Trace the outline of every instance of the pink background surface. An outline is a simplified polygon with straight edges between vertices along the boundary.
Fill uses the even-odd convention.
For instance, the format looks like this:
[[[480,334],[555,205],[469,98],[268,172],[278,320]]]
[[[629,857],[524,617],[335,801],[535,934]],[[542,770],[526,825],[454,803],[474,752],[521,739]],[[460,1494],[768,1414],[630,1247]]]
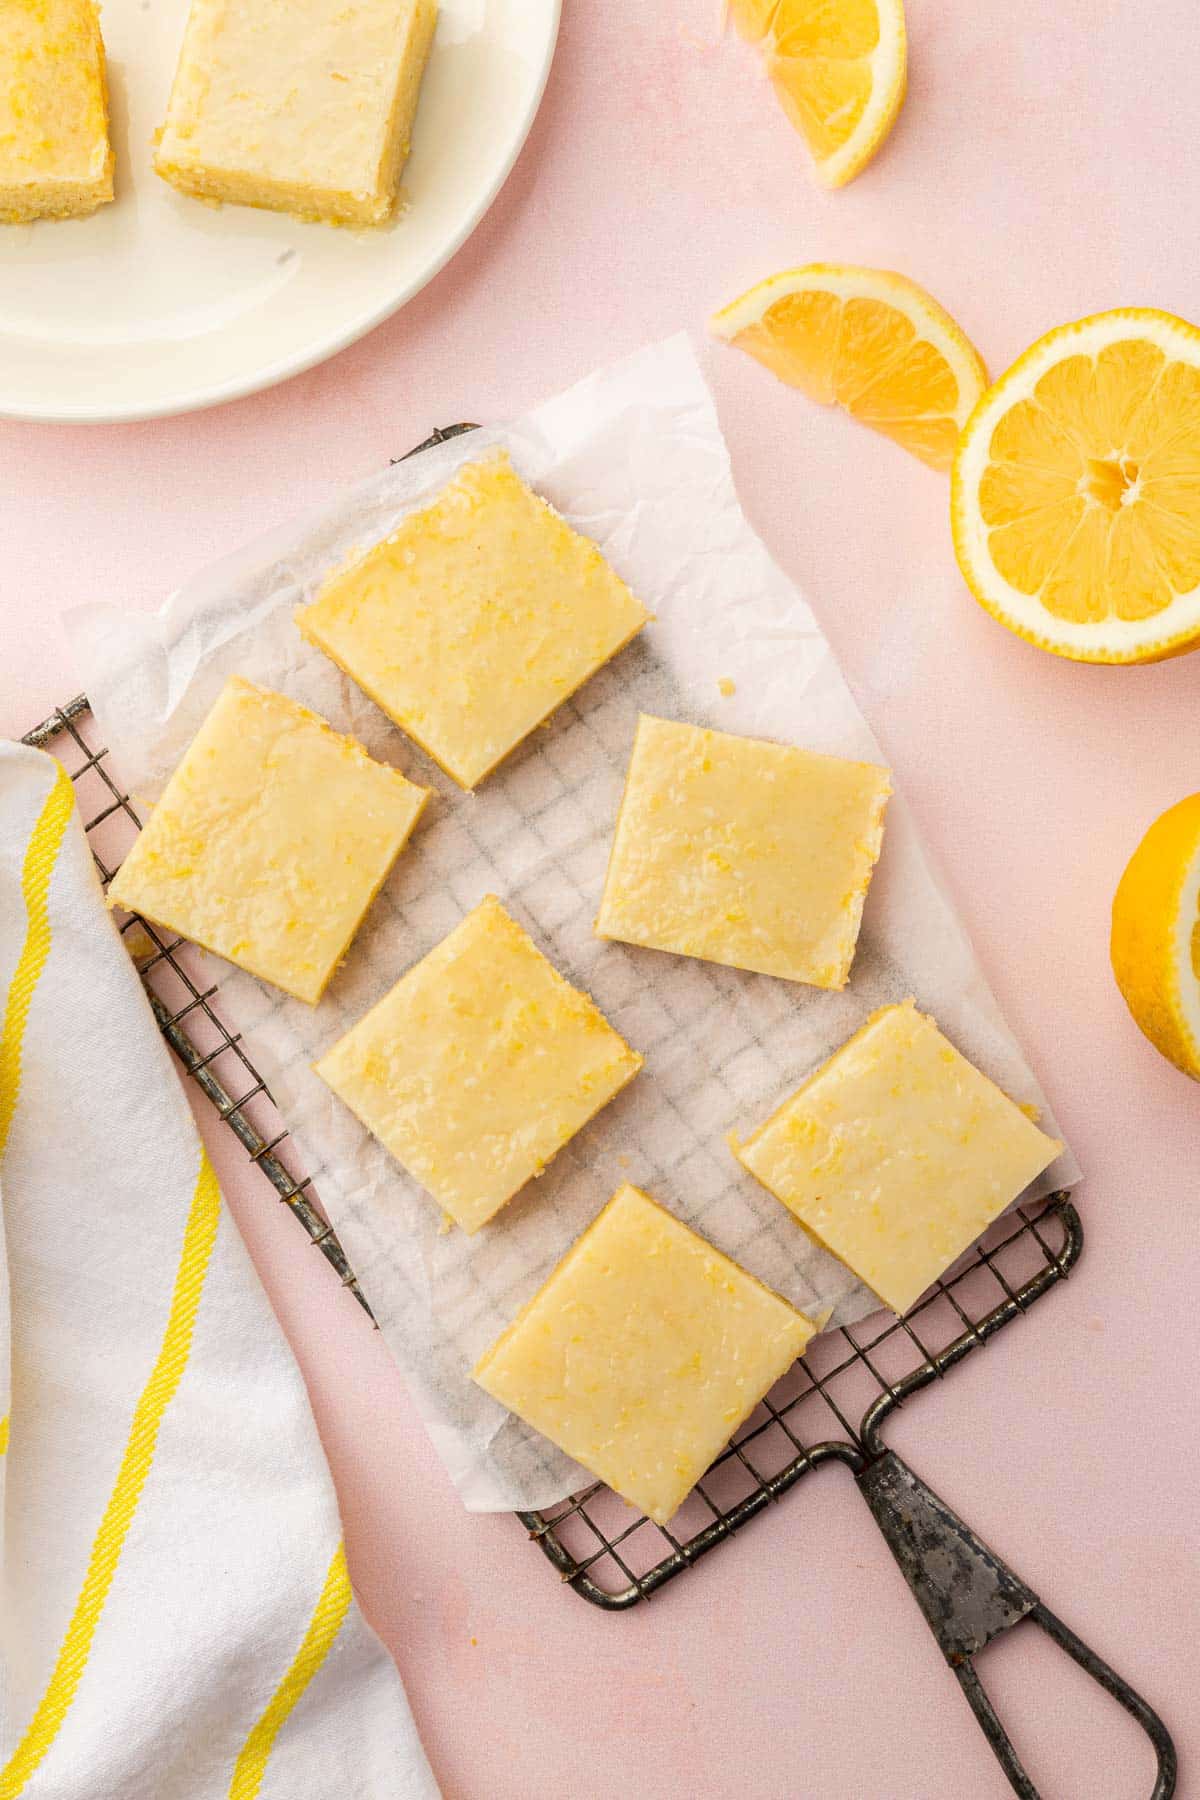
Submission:
[[[911,91],[893,138],[871,170],[840,195],[821,195],[744,47],[717,38],[717,0],[570,0],[541,118],[499,203],[450,267],[399,316],[321,370],[224,410],[141,427],[0,427],[5,556],[0,596],[0,730],[17,735],[77,688],[57,614],[97,594],[151,607],[201,563],[412,445],[439,421],[503,418],[642,342],[691,324],[765,274],[808,259],[850,260],[902,269],[938,294],[998,372],[1041,330],[1097,309],[1141,302],[1197,317],[1194,94],[1200,24],[1193,0],[1165,0],[1151,12],[1068,0],[910,2]],[[1178,1737],[1186,1795],[1200,1750],[1196,1469],[1197,1091],[1158,1058],[1133,1029],[1107,971],[1107,909],[1122,865],[1151,818],[1200,784],[1195,728],[1200,658],[1129,672],[1079,668],[1030,651],[987,620],[961,587],[949,542],[946,482],[842,418],[810,407],[734,352],[713,349],[709,367],[746,509],[775,554],[809,594],[944,868],[994,984],[1083,1162],[1087,1250],[1073,1281],[895,1423],[891,1441],[1061,1613],[1163,1711]],[[844,1471],[825,1472],[650,1606],[610,1619],[561,1590],[511,1519],[462,1513],[381,1343],[259,1181],[221,1155],[227,1191],[302,1362],[343,1500],[353,1570],[365,1607],[395,1652],[447,1800],[737,1793],[749,1800],[822,1793],[846,1800],[997,1800],[1008,1791]],[[983,1671],[1043,1791],[1059,1800],[1148,1795],[1152,1761],[1137,1728],[1025,1627],[986,1654]]]

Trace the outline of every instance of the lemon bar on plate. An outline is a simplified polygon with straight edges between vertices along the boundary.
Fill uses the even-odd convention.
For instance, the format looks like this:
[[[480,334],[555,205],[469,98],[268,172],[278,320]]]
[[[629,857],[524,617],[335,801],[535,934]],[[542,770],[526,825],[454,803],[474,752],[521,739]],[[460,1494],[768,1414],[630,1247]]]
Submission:
[[[328,655],[463,788],[471,789],[644,626],[649,616],[592,542],[575,531],[521,480],[503,451],[463,466],[431,504],[405,518],[394,532],[328,581],[312,603],[297,610],[296,621],[303,635]]]
[[[362,747],[292,700],[233,676],[206,718],[109,887],[107,899],[214,952],[309,1004],[317,1002],[395,859],[407,841],[429,794],[395,769],[372,760]]]
[[[91,0],[9,0],[0,6],[0,222],[19,223],[42,217],[62,218],[88,214],[113,198],[113,156],[109,140],[105,57],[96,8]]]
[[[1063,1146],[1042,1132],[1015,1103],[950,1044],[933,1021],[907,1002],[881,1009],[745,1142],[729,1141],[742,1164],[790,1209],[809,1234],[841,1260],[891,1309],[902,1314],[1056,1158]]]
[[[155,167],[164,180],[201,199],[290,212],[304,219],[359,225],[381,224],[393,210],[436,20],[436,0],[192,0],[164,126],[159,133]]]
[[[884,810],[890,790],[889,772],[881,767],[644,715],[639,722],[596,924],[597,935],[832,989],[845,986],[854,955],[867,887],[882,844]]]
[[[654,1520],[665,1524],[761,1399],[804,1350],[817,1329],[811,1321],[642,1192],[625,1184],[472,1371],[478,1385]]]
[[[636,1074],[642,1063],[586,995],[564,979],[494,896],[487,897],[314,1065],[318,1074],[466,1232],[474,1233],[530,1179]]]

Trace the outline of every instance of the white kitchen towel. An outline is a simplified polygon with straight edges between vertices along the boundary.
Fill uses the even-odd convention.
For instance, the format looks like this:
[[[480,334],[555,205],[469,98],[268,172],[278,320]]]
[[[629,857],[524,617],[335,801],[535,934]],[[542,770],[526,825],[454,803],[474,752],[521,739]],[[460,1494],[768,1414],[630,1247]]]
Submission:
[[[0,1503],[0,1800],[438,1800],[396,1670],[353,1603],[335,1498],[299,1373],[229,1215],[134,969],[106,912],[68,777],[51,757],[0,743]]]

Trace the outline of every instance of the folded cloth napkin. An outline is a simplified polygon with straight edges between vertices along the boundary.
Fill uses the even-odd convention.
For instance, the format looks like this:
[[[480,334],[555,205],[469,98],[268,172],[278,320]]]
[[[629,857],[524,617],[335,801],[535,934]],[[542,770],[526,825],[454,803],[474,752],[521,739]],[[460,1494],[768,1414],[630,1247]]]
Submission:
[[[438,1800],[395,1668],[357,1611],[349,1584],[334,1493],[298,1371],[222,1199],[135,971],[108,917],[66,773],[46,754],[0,743],[0,1744],[0,1800]]]

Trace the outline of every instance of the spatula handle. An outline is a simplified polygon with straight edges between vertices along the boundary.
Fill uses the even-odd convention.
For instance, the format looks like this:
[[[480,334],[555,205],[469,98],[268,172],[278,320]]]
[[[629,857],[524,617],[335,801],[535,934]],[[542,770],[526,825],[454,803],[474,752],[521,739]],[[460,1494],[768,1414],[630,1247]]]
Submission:
[[[1041,1800],[979,1678],[973,1659],[985,1645],[1023,1620],[1038,1626],[1136,1719],[1151,1740],[1157,1759],[1157,1774],[1150,1800],[1171,1800],[1177,1781],[1177,1752],[1163,1721],[1141,1696],[1075,1634],[891,1451],[884,1451],[858,1473],[859,1486],[1014,1792],[1026,1800]]]

